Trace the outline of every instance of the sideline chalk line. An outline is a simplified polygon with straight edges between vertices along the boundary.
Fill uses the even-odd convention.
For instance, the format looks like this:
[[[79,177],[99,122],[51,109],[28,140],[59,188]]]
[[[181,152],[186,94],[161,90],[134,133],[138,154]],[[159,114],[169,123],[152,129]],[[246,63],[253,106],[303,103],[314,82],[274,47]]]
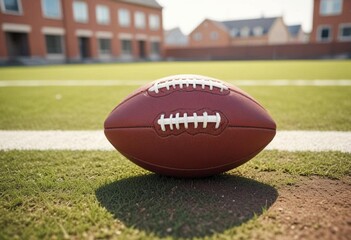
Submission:
[[[113,146],[107,140],[102,130],[83,131],[67,131],[55,130],[39,131],[13,130],[0,130],[0,150],[106,150],[114,150]],[[349,153],[351,153],[351,131],[344,132],[334,131],[278,131],[277,134],[273,140],[265,149],[270,150],[301,151],[313,151],[317,152],[324,151],[339,151]]]
[[[0,87],[36,87],[59,86],[140,86],[152,81],[144,80],[0,80]],[[351,86],[351,80],[346,79],[336,80],[331,79],[327,80],[293,80],[279,79],[277,80],[226,80],[226,81],[239,86]]]

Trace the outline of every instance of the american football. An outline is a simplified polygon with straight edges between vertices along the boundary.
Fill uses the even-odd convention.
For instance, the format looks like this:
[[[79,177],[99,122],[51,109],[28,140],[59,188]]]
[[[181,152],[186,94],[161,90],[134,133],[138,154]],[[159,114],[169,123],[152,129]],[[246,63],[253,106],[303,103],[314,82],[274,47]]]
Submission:
[[[250,96],[238,88],[217,79],[196,75],[175,75],[158,80],[141,88],[129,96],[112,111],[104,123],[105,135],[113,146],[126,157],[138,165],[153,172],[164,175],[180,177],[199,177],[212,175],[224,172],[239,166],[252,158],[262,150],[274,138],[276,131],[276,124],[264,108]]]

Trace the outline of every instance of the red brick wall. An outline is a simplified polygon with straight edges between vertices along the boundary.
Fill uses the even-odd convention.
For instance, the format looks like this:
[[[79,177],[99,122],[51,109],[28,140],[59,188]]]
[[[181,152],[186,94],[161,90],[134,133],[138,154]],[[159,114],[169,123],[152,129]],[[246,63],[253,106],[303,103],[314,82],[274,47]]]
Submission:
[[[217,24],[210,20],[206,20],[200,24],[193,32],[189,34],[189,46],[194,47],[209,47],[207,46],[218,47],[229,46],[230,44],[230,37],[227,31],[221,27]],[[211,39],[211,32],[217,32],[219,38],[215,40]],[[199,41],[195,41],[194,37],[196,33],[201,33],[202,39]]]
[[[78,23],[73,20],[73,8],[72,6],[73,0],[61,0],[63,18],[59,20],[48,19],[44,17],[42,11],[41,0],[21,0],[23,12],[23,15],[13,15],[0,12],[0,24],[5,23],[10,23],[27,24],[31,26],[31,31],[28,36],[29,37],[30,55],[33,56],[46,57],[45,36],[41,31],[43,27],[59,27],[65,29],[65,50],[66,56],[70,59],[75,59],[79,57],[78,40],[76,34],[76,29],[84,29],[93,31],[93,35],[90,39],[90,51],[93,58],[98,58],[98,42],[95,33],[99,31],[113,32],[113,37],[111,40],[112,54],[117,58],[120,54],[120,39],[117,37],[120,32],[132,34],[134,36],[137,34],[145,34],[148,38],[146,44],[146,54],[150,53],[150,44],[149,37],[158,37],[161,41],[161,50],[163,45],[162,10],[154,8],[108,0],[101,0],[87,1],[89,12],[89,19],[88,23]],[[110,10],[110,25],[101,25],[96,22],[95,7],[100,4],[108,6]],[[119,26],[117,13],[119,8],[125,8],[130,10],[131,18],[131,28],[122,28]],[[146,26],[145,30],[135,29],[134,24],[134,11],[141,11],[145,13],[146,19]],[[159,30],[155,31],[149,29],[148,20],[148,15],[152,13],[159,16],[161,22]],[[7,53],[5,39],[5,34],[0,28],[0,58],[7,58]],[[133,53],[135,58],[139,56],[136,41],[134,38],[133,43],[134,49]]]
[[[238,46],[224,47],[202,48],[167,48],[165,52],[165,57],[167,58],[183,60],[232,60],[241,59],[246,60],[269,59],[309,59],[331,57],[339,55],[348,55],[349,59],[351,56],[351,43],[343,43],[331,43],[327,44],[323,43],[307,44],[273,45],[267,46]]]
[[[318,26],[325,25],[330,25],[332,29],[332,41],[338,41],[339,25],[341,23],[351,23],[351,1],[349,0],[343,0],[343,2],[342,13],[338,15],[332,16],[324,16],[320,15],[320,8],[321,0],[314,0],[313,21],[313,28],[311,34],[310,41],[313,42],[318,42],[317,35]]]

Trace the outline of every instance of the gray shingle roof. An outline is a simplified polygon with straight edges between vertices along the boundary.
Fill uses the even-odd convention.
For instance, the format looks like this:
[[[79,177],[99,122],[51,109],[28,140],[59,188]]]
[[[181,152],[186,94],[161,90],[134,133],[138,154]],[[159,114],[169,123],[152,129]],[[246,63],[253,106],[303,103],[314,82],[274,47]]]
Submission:
[[[162,8],[162,6],[155,0],[120,0],[120,1],[129,3],[134,4],[141,5],[154,8]]]
[[[292,36],[296,36],[299,32],[301,28],[301,25],[290,25],[292,26],[288,26],[288,30],[289,32]]]
[[[274,17],[276,18],[263,18],[251,19],[241,20],[225,21],[221,22],[229,31],[233,31],[231,30],[237,31],[237,36],[240,36],[240,30],[245,27],[249,28],[249,36],[253,35],[253,29],[256,27],[261,27],[263,30],[263,34],[264,34],[268,33],[271,27],[276,20],[278,18]]]

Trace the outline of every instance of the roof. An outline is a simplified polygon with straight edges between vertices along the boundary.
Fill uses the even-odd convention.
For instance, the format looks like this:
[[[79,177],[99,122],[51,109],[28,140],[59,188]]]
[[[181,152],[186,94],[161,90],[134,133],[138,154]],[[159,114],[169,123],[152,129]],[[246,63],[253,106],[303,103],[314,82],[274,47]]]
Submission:
[[[301,28],[301,25],[290,25],[292,26],[288,26],[288,30],[289,32],[292,36],[296,36],[299,32]]]
[[[224,21],[220,22],[230,31],[234,29],[237,30],[239,36],[240,32],[240,28],[241,29],[245,27],[249,28],[250,32],[249,35],[253,35],[253,29],[256,27],[261,27],[263,31],[263,34],[267,34],[275,21],[276,21],[277,17],[273,17],[275,18],[262,18],[252,19],[240,20]]]
[[[160,8],[161,10],[162,6],[155,0],[120,0],[120,1],[133,4],[145,6],[155,8]]]

